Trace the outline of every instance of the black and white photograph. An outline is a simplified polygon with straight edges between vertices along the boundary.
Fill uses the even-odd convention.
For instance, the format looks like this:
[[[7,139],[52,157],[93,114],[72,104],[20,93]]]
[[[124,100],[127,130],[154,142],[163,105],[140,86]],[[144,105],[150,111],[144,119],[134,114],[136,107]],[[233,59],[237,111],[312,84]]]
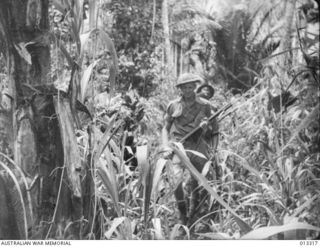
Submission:
[[[0,246],[38,245],[45,246],[108,245],[114,243],[139,245],[134,240],[151,240],[138,243],[196,246],[225,246],[248,242],[248,247],[268,244],[302,246],[320,246],[320,123],[319,0],[32,0],[0,0]]]

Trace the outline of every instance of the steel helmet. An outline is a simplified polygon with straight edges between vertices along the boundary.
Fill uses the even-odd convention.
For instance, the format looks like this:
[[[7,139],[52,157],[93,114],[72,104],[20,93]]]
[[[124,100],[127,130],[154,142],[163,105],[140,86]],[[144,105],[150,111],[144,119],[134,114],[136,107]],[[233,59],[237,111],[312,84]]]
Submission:
[[[176,87],[178,87],[185,84],[190,83],[195,83],[197,82],[202,83],[203,81],[203,79],[199,76],[195,74],[191,73],[185,73],[180,75],[177,81]]]

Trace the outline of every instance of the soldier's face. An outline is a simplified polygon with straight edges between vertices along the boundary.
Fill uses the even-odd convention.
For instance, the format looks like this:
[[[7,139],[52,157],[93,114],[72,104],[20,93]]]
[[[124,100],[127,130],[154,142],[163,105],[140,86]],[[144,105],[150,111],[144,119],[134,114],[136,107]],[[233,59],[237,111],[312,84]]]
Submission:
[[[201,89],[201,93],[207,97],[208,98],[210,98],[210,92],[209,88],[205,87]]]
[[[194,93],[195,87],[196,89],[196,84],[194,83],[190,83],[182,85],[181,84],[180,89],[181,91],[183,96],[188,97],[192,96]]]

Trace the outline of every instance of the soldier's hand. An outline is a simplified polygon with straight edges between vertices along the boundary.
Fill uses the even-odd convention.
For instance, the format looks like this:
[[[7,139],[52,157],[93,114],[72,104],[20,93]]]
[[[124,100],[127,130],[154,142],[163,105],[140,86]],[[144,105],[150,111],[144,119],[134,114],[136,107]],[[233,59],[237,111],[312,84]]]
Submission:
[[[199,126],[203,129],[205,129],[208,125],[208,119],[207,121],[206,119],[202,121]]]

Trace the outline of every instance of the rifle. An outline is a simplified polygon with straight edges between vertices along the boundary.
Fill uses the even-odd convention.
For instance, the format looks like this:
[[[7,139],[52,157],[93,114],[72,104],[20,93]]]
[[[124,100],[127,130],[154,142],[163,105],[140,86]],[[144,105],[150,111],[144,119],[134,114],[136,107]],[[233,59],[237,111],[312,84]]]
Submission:
[[[228,104],[220,109],[220,110],[215,113],[211,116],[209,117],[208,122],[209,122],[216,118],[217,117],[223,112],[229,109],[232,105],[230,102],[229,104]],[[195,128],[190,132],[183,137],[180,141],[180,142],[184,142],[186,140],[195,133],[202,128],[200,127],[202,126],[199,126]]]

